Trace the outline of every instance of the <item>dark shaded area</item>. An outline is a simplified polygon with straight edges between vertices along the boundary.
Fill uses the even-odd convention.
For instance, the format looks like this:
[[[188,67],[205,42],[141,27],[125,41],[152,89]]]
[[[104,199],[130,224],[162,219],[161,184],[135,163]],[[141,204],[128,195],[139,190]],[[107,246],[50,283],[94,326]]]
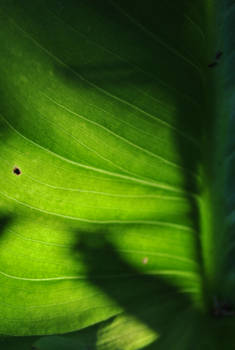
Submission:
[[[78,82],[76,80],[76,74],[80,74],[90,81],[95,83],[97,86],[101,86],[106,89],[111,88],[114,84],[116,87],[141,86],[151,84],[156,82],[155,78],[149,74],[144,74],[138,66],[134,67],[130,63],[124,62],[118,61],[120,62],[112,61],[114,62],[107,61],[107,63],[97,64],[86,64],[73,66],[69,66],[69,69],[59,66],[55,66],[55,73],[59,75],[65,82],[70,83],[74,82],[73,86],[77,86]],[[141,62],[141,66],[149,67],[152,63],[152,61]]]
[[[78,243],[74,252],[85,264],[89,281],[105,293],[112,299],[116,301],[126,313],[133,316],[161,335],[158,346],[165,344],[165,339],[173,333],[177,337],[182,337],[182,331],[186,333],[194,326],[196,330],[203,316],[201,312],[194,306],[189,296],[181,293],[179,289],[170,283],[163,277],[155,275],[149,275],[139,271],[125,261],[119,254],[113,245],[108,239],[108,233],[102,232],[92,233],[78,232]]]
[[[193,303],[189,295],[182,294],[179,289],[165,278],[157,275],[148,275],[138,270],[125,261],[125,260],[117,251],[109,239],[109,232],[100,231],[95,233],[87,232],[78,232],[78,242],[74,254],[85,263],[87,270],[87,274],[89,281],[105,293],[112,299],[118,303],[127,315],[132,315],[151,329],[157,332],[161,336],[155,342],[144,348],[146,350],[163,349],[170,349],[174,343],[174,349],[206,350],[214,350],[220,343],[222,348],[227,345],[227,339],[223,339],[225,326],[232,343],[233,324],[227,323],[224,317],[230,312],[230,306],[223,304],[223,313],[218,317],[214,314],[207,314],[199,310]],[[71,334],[79,340],[80,331]],[[110,276],[110,270],[114,276],[112,279]]]
[[[52,336],[46,336],[41,338],[35,342],[35,345],[38,350],[92,350],[96,349],[97,337],[97,332],[103,327],[109,324],[109,322],[116,318],[112,318],[107,321],[101,322],[98,324],[88,327],[77,332],[68,333],[64,335]]]
[[[33,343],[39,338],[38,336],[32,337],[23,336],[21,337],[8,336],[0,335],[0,346],[1,350],[30,350],[34,349],[36,350],[37,348],[32,346]]]
[[[13,219],[11,214],[1,214],[0,217],[0,235],[4,233],[4,231],[8,225],[12,222]]]

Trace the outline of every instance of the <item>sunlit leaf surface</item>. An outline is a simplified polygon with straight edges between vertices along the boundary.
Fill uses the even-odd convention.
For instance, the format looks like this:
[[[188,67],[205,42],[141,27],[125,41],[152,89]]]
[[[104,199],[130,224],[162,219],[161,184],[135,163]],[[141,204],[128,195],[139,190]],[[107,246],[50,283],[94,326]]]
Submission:
[[[234,2],[225,0],[220,2],[205,0],[192,1],[76,0],[0,0],[0,160],[0,207],[1,213],[0,252],[0,299],[1,307],[0,334],[13,336],[58,335],[40,339],[34,345],[41,350],[99,349],[103,350],[170,349],[231,349],[233,331],[234,241],[234,186],[233,182],[234,86]],[[25,349],[37,338],[26,338]]]

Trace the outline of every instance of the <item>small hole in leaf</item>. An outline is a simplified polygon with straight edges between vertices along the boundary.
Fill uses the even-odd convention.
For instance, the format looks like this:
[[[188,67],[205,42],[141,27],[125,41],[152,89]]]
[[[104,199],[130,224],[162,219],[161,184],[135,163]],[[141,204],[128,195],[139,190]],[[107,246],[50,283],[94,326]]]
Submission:
[[[14,167],[13,172],[14,174],[18,176],[19,175],[21,174],[21,170],[17,167]]]

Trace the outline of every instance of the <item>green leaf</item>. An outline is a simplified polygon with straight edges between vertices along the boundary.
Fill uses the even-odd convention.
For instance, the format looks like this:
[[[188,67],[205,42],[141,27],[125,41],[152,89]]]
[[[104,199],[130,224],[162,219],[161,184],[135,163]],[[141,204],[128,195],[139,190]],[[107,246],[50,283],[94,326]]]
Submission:
[[[1,313],[0,334],[14,336],[44,336],[35,343],[37,349],[97,349],[101,350],[174,349],[230,349],[234,336],[234,233],[233,137],[234,131],[234,89],[233,62],[235,5],[231,1],[193,0],[166,1],[102,0],[66,0],[34,1],[0,0],[0,134],[1,183],[0,192],[1,228],[0,245]],[[217,50],[224,52],[214,65]]]

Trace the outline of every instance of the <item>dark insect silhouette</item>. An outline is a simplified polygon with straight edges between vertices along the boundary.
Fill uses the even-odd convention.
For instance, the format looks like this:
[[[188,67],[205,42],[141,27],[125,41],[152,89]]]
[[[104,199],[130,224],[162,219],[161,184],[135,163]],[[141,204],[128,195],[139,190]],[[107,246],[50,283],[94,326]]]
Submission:
[[[14,174],[18,176],[19,175],[21,174],[21,170],[17,167],[14,167],[13,172]]]
[[[218,297],[214,297],[214,302],[213,315],[216,317],[230,316],[234,316],[235,315],[235,311],[233,306],[228,303],[219,301],[217,298]]]
[[[211,68],[215,67],[217,64],[217,62],[213,62],[207,65],[209,66],[207,67]]]
[[[222,57],[223,53],[223,52],[219,50],[219,52],[218,50],[215,57],[217,61]],[[215,61],[209,64],[208,65],[209,68],[213,68],[214,67],[219,63]]]
[[[223,54],[223,52],[221,51],[217,51],[216,56],[216,60],[219,60]]]

